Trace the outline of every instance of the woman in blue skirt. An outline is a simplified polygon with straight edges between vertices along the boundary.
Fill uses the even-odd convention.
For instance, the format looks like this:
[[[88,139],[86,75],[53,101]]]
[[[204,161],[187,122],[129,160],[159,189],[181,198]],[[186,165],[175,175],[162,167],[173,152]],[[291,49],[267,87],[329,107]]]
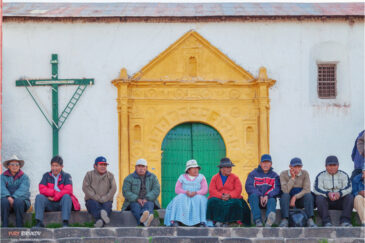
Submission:
[[[184,174],[179,177],[175,187],[175,191],[178,195],[167,205],[164,221],[165,226],[179,226],[179,222],[187,226],[199,225],[201,227],[206,227],[206,219],[207,199],[205,195],[207,194],[208,188],[206,179],[203,174],[199,174],[200,168],[196,160],[189,160],[186,164],[186,169]]]

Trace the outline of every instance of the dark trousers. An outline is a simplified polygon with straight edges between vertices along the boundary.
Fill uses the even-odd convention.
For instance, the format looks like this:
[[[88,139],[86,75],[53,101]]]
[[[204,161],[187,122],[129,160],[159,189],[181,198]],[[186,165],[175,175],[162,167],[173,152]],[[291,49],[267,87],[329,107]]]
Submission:
[[[352,173],[351,178],[350,178],[351,180],[351,182],[353,178],[357,175],[362,173],[362,169],[354,169]]]
[[[262,207],[260,203],[260,198],[259,196],[255,194],[251,194],[248,199],[249,203],[251,207],[251,211],[253,215],[253,220],[256,221],[257,219],[261,219],[261,213],[260,209],[262,208],[266,208],[266,219],[271,211],[272,212],[276,213],[276,198],[269,198],[267,203],[265,207]]]
[[[351,223],[351,216],[353,208],[354,203],[354,199],[352,194],[349,194],[343,197],[342,196],[339,200],[333,201],[332,201],[328,198],[320,195],[316,195],[316,203],[318,211],[319,214],[322,220],[323,225],[331,221],[328,210],[330,209],[341,210],[342,210],[342,213],[340,219],[340,223],[347,222]]]
[[[144,204],[143,208],[138,202],[132,202],[129,207],[130,207],[132,213],[136,219],[138,226],[140,223],[140,218],[143,212],[145,211],[149,211],[150,214],[153,214],[154,204],[154,202],[148,201]]]
[[[97,201],[90,199],[88,200],[86,200],[86,207],[89,213],[93,216],[95,220],[97,220],[101,218],[100,215],[101,210],[105,210],[107,212],[108,216],[110,216],[112,209],[112,201],[104,202],[106,203],[101,203]]]
[[[305,193],[304,196],[296,200],[295,205],[296,208],[304,208],[306,214],[308,218],[313,217],[313,213],[314,201],[313,197],[311,193]],[[289,218],[289,211],[291,195],[287,193],[283,193],[281,196],[280,201],[280,206],[282,218]]]
[[[8,200],[7,197],[3,197],[2,199],[1,197],[1,213],[2,227],[8,227],[8,219],[10,212],[14,211],[16,216],[16,227],[23,227],[23,219],[25,211],[28,209],[24,200],[16,198],[14,198],[14,201],[12,209]]]
[[[44,212],[47,211],[51,212],[54,211],[61,211],[62,219],[63,221],[67,220],[68,221],[69,220],[72,208],[72,201],[70,195],[66,194],[62,197],[60,201],[54,202],[55,201],[50,201],[47,197],[41,194],[36,195],[35,204],[35,218],[38,220],[43,221]]]

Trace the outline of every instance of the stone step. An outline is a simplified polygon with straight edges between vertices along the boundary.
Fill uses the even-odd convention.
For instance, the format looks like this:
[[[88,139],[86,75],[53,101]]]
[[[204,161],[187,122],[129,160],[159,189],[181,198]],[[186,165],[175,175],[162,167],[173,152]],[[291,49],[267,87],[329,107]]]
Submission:
[[[317,241],[321,239],[336,239],[345,242],[352,242],[351,240],[365,239],[365,227],[353,227],[349,228],[337,227],[309,228],[281,228],[277,227],[271,228],[243,227],[211,228],[179,227],[151,227],[147,228],[141,227],[115,227],[93,228],[69,227],[67,228],[57,228],[53,229],[47,228],[33,228],[29,229],[21,228],[1,228],[1,239],[10,242],[20,240],[44,240],[49,241],[56,240],[62,240],[65,242],[75,242],[81,239],[92,239],[99,240],[104,239],[103,242],[115,241],[119,241],[119,238],[138,238],[137,242],[147,239],[154,239],[154,242],[162,242],[163,238],[168,242],[175,242],[176,239],[201,239],[203,243],[205,239],[210,239],[210,242],[225,240],[238,239],[249,239],[248,243],[253,239],[273,239],[281,241],[284,239],[316,239]]]
[[[137,243],[319,243],[323,242],[330,243],[364,243],[365,240],[360,238],[342,239],[307,238],[274,238],[270,237],[266,238],[249,238],[237,237],[233,238],[219,237],[171,237],[159,236],[157,237],[93,237],[77,238],[73,237],[60,239],[49,239],[45,240],[41,239],[15,240],[2,239],[1,242],[7,243],[11,243],[15,242],[20,243],[40,242],[45,243],[56,243],[54,242],[63,243],[132,243],[130,242]]]
[[[111,223],[107,226],[112,227],[133,227],[138,225],[136,220],[130,211],[113,211],[111,214]],[[74,211],[71,213],[70,224],[75,224],[77,223],[82,225],[86,222],[90,223],[94,221],[93,217],[86,211]],[[52,223],[61,223],[61,212],[46,212],[44,215],[44,222],[46,226]],[[332,222],[335,226],[340,226],[340,221],[341,211],[337,210],[329,210]],[[154,226],[160,226],[160,219],[163,219],[165,215],[165,209],[160,209],[155,211],[159,218],[155,218],[151,225]],[[353,219],[356,225],[361,225],[360,220],[358,214],[355,212],[353,212]],[[9,225],[15,226],[15,215],[10,213],[9,221]],[[281,215],[280,210],[277,210],[276,215],[277,215],[276,219],[275,224],[279,225],[281,219]],[[26,213],[25,217],[24,222],[32,222],[32,213]],[[317,224],[321,226],[321,220],[316,211],[315,210]],[[265,218],[265,211],[261,210],[263,221]]]

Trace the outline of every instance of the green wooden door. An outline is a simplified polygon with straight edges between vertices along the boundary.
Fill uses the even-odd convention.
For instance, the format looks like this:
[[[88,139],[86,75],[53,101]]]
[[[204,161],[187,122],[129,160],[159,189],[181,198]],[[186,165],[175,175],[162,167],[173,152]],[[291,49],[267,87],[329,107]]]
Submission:
[[[166,136],[162,144],[162,196],[162,207],[165,208],[175,195],[175,185],[178,178],[185,170],[185,165],[188,160],[195,159],[201,167],[200,173],[204,174],[209,184],[212,176],[218,172],[217,166],[219,163],[220,159],[226,155],[226,149],[223,140],[218,132],[213,128],[207,125],[199,123],[184,123],[173,128]]]

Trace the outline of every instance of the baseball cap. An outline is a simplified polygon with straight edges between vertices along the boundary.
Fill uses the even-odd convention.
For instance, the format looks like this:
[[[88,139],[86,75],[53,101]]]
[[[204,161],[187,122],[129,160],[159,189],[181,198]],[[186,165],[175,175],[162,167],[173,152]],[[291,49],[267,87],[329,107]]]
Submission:
[[[270,155],[268,154],[263,154],[261,157],[261,162],[267,161],[272,162],[272,159]]]
[[[147,166],[147,161],[144,159],[138,159],[136,163],[136,167],[138,165]]]
[[[325,162],[326,166],[329,165],[334,164],[338,165],[339,163],[338,158],[335,156],[332,155],[327,157]]]
[[[106,158],[102,156],[100,156],[96,158],[95,161],[94,165],[96,165],[100,163],[104,163],[108,165],[109,165],[107,162]]]
[[[291,159],[290,164],[292,166],[303,166],[302,162],[300,158],[294,157],[296,158]]]

